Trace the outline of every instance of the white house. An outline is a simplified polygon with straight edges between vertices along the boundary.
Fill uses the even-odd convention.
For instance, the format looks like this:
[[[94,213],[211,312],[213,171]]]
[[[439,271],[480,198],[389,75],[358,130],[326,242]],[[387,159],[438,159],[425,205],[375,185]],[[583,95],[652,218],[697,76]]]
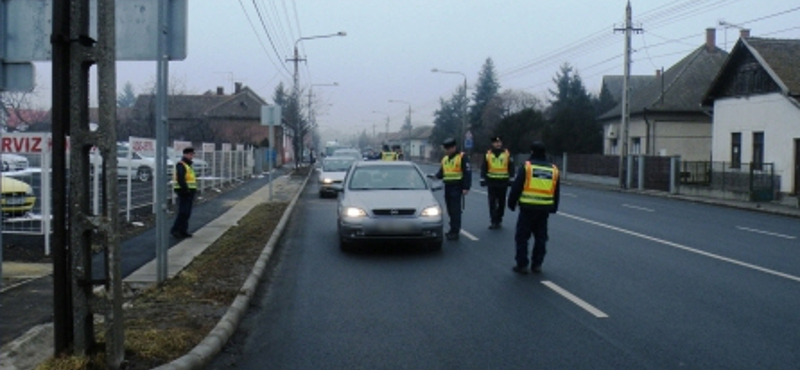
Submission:
[[[391,132],[385,142],[390,145],[401,145],[409,159],[418,159],[427,160],[431,158],[432,146],[429,142],[429,139],[432,133],[433,126],[418,126],[409,131]]]
[[[713,106],[713,136],[712,151],[714,161],[730,162],[729,167],[737,168],[742,163],[758,164],[765,163],[774,163],[775,174],[780,177],[780,193],[800,193],[800,40],[749,38],[740,38],[705,96],[704,105]]]
[[[630,118],[628,132],[628,153],[635,154],[670,156],[677,155],[686,161],[707,161],[711,158],[712,120],[709,114],[703,110],[700,104],[705,93],[727,57],[728,53],[716,46],[715,29],[706,29],[706,43],[663,72],[650,79],[645,79],[639,82],[647,82],[644,86],[631,85],[630,102]],[[604,128],[604,155],[619,155],[621,146],[621,127],[622,108],[620,103],[614,108],[598,117]],[[612,89],[615,85],[621,97],[621,85],[606,84],[604,88]]]

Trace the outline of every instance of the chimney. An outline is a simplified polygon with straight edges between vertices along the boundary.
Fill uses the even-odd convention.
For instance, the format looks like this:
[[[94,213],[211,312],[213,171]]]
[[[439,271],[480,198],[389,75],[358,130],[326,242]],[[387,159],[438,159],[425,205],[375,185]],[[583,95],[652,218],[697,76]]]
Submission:
[[[242,87],[242,83],[240,82],[236,82],[235,85],[235,94],[237,94],[241,92]]]
[[[656,77],[661,77],[662,72],[661,69],[657,69],[656,72]]]
[[[750,29],[741,29],[740,32],[740,38],[749,38],[750,36]]]
[[[220,86],[218,86],[217,89],[217,95],[224,95],[224,87]]]
[[[716,29],[714,28],[707,28],[706,31],[706,47],[708,52],[714,52],[716,49]]]

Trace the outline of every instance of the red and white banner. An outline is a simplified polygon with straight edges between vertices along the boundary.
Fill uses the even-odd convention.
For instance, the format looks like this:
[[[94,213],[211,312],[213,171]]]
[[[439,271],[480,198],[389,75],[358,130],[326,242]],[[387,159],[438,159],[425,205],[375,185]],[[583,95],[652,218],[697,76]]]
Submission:
[[[133,137],[129,137],[130,148],[132,152],[143,153],[149,153],[154,155],[156,151],[156,140],[154,139]]]
[[[216,145],[213,143],[203,143],[202,145],[202,149],[203,153],[213,153],[216,149]]]
[[[173,148],[176,154],[182,154],[184,149],[188,148],[192,146],[192,143],[188,141],[177,141],[177,140],[173,142]]]
[[[12,134],[3,134],[2,139],[0,142],[0,150],[4,153],[49,153],[52,149],[52,140],[49,134],[41,133],[14,133]]]

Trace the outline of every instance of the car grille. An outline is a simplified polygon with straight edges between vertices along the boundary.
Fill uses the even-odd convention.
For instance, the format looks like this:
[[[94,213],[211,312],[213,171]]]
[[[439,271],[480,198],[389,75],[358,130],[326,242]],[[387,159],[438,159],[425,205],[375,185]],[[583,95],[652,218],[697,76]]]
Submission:
[[[416,209],[373,209],[373,214],[377,216],[408,216],[416,214]]]

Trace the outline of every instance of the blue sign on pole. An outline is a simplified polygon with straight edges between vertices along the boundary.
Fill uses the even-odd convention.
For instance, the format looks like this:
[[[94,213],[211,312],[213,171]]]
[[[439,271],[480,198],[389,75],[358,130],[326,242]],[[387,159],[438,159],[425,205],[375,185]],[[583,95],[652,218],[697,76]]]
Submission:
[[[472,131],[467,131],[465,135],[464,145],[465,149],[471,149],[473,146],[473,136],[471,132]]]

